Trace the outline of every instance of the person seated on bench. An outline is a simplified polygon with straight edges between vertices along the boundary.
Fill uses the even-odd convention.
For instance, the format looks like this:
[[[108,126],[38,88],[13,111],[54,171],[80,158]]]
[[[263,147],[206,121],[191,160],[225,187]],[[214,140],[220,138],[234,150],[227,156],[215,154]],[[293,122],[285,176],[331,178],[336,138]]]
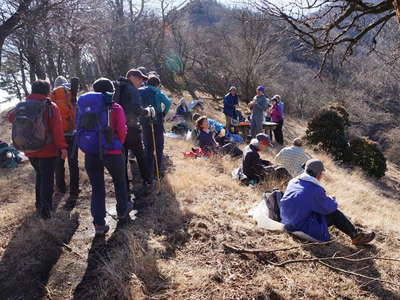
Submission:
[[[244,150],[243,155],[243,160],[242,171],[244,175],[246,175],[248,182],[252,181],[256,183],[274,177],[279,180],[286,179],[291,177],[287,170],[283,167],[279,166],[275,166],[270,162],[266,160],[261,159],[259,152],[262,152],[266,150],[270,144],[270,139],[268,135],[263,133],[256,134],[256,136]]]
[[[285,225],[285,229],[290,232],[301,231],[315,239],[322,242],[329,241],[330,237],[328,227],[332,225],[350,237],[354,245],[365,245],[372,241],[375,237],[375,232],[365,233],[358,230],[340,210],[338,210],[338,205],[334,197],[327,196],[325,191],[320,182],[325,170],[322,161],[316,159],[312,159],[307,161],[305,168],[305,172],[290,181],[286,191],[280,202],[280,208],[281,222]]]

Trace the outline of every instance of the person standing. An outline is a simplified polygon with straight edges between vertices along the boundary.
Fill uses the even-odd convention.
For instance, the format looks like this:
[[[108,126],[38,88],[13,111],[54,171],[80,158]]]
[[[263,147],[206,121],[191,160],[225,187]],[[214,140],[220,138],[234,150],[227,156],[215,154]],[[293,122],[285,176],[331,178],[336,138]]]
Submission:
[[[269,102],[265,95],[265,90],[264,86],[259,86],[256,90],[256,95],[253,99],[248,105],[252,110],[251,119],[251,135],[254,139],[255,138],[257,134],[261,133],[263,130],[264,117],[264,113],[266,110],[268,106],[268,102]]]
[[[128,175],[128,161],[129,149],[136,158],[144,187],[147,187],[151,182],[151,178],[148,167],[146,163],[142,135],[142,129],[140,124],[141,118],[149,115],[149,111],[143,108],[142,100],[138,89],[142,86],[143,82],[148,80],[148,77],[143,74],[140,70],[132,69],[127,72],[126,78],[119,78],[119,97],[118,102],[124,109],[126,116],[128,131],[124,146],[126,163],[126,177],[128,184],[128,189],[130,194]]]
[[[144,118],[143,123],[144,139],[146,160],[152,182],[155,178],[156,167],[160,173],[162,168],[164,144],[164,119],[169,111],[171,104],[171,102],[160,89],[161,83],[160,79],[155,76],[150,76],[147,82],[147,86],[139,89],[143,102],[144,108],[154,108],[155,112],[155,116],[152,118]],[[154,150],[157,158],[157,166],[155,165]],[[153,135],[154,134],[155,144],[154,146]]]
[[[271,114],[271,121],[277,124],[274,130],[274,134],[275,140],[278,144],[283,145],[284,142],[283,137],[283,130],[282,132],[283,122],[282,113],[280,108],[278,104],[278,100],[274,98],[271,101],[270,116]]]
[[[104,174],[105,167],[111,176],[114,185],[118,220],[123,222],[129,219],[129,214],[133,208],[133,204],[129,199],[125,170],[126,165],[123,150],[123,145],[126,137],[127,131],[126,121],[124,112],[121,106],[112,101],[112,94],[114,91],[114,87],[111,81],[105,78],[99,78],[93,84],[93,91],[80,96],[78,100],[77,129],[77,139],[79,148],[85,153],[85,166],[90,182],[92,188],[91,201],[91,212],[95,229],[96,235],[102,235],[108,232],[109,228],[105,221],[106,213],[106,206],[105,202],[106,194]]]
[[[65,140],[68,146],[68,163],[70,179],[69,184],[69,193],[70,195],[65,206],[67,208],[74,208],[79,192],[79,176],[78,153],[77,147],[74,147],[74,137],[76,126],[76,104],[77,100],[76,95],[78,86],[76,86],[76,90],[72,91],[71,85],[64,76],[58,76],[54,83],[54,88],[51,94],[51,101],[57,105],[60,111],[62,120]],[[65,172],[65,160],[60,158],[59,158],[57,162],[55,174],[56,174],[56,184],[57,190],[61,193],[66,193]]]
[[[229,89],[229,93],[224,96],[224,104],[223,113],[225,114],[226,120],[226,128],[229,132],[231,131],[232,119],[236,117],[236,108],[239,103],[239,98],[237,94],[237,88],[233,86]]]
[[[60,111],[56,104],[50,102],[50,83],[44,80],[38,80],[32,83],[32,92],[26,99],[26,101],[20,102],[8,117],[9,121],[13,123],[12,134],[13,143],[17,150],[24,151],[35,171],[36,179],[35,189],[36,199],[35,205],[38,216],[44,219],[51,219],[52,204],[54,188],[54,175],[58,156],[65,161],[67,154],[68,145],[65,141],[62,121]]]

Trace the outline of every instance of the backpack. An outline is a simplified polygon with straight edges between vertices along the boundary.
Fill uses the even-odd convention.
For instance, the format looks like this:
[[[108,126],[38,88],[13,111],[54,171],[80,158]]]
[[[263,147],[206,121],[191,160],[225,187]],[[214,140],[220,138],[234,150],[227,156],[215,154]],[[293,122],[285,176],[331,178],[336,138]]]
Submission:
[[[19,151],[28,152],[34,152],[40,150],[46,145],[51,143],[52,138],[48,126],[48,121],[52,114],[51,100],[39,101],[28,100],[23,102],[18,103],[14,110],[15,118],[12,127],[12,139],[14,147]]]
[[[76,116],[76,104],[72,102],[72,97],[71,90],[65,86],[61,86],[54,89],[51,94],[51,100],[58,106],[60,113],[62,121],[64,132],[71,132],[75,130]]]
[[[180,124],[173,125],[171,129],[171,131],[172,133],[180,135],[185,136],[186,134],[189,130],[188,125],[187,127],[186,123],[178,123]]]
[[[21,162],[21,158],[19,156],[17,151],[6,143],[4,142],[0,142],[0,168],[15,168]]]
[[[279,190],[275,189],[271,192],[267,192],[263,194],[262,198],[265,202],[268,209],[268,217],[273,220],[279,222],[281,221],[280,210],[280,208],[279,203],[283,196],[283,193]]]
[[[105,151],[116,150],[121,150],[122,146],[121,141],[114,134],[112,129],[109,124],[110,120],[110,110],[112,103],[112,93],[103,93],[89,92],[79,97],[77,105],[77,125],[76,142],[79,148],[86,154],[100,155],[101,158]]]
[[[120,77],[120,78],[113,82],[115,91],[113,95],[113,100],[114,102],[119,104],[125,108],[125,103],[120,103],[123,102],[120,95],[123,95],[125,88],[128,83],[127,79],[123,78],[125,77]]]

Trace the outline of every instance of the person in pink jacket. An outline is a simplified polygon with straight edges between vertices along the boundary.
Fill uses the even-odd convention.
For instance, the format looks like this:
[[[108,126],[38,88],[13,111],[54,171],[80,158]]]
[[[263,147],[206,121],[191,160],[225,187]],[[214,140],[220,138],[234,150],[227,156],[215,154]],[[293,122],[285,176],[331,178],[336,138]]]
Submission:
[[[274,130],[274,134],[275,140],[278,144],[283,145],[284,141],[283,140],[283,133],[282,129],[283,125],[283,119],[281,110],[278,104],[278,101],[274,98],[272,98],[270,103],[272,107],[270,109],[271,121],[278,124]]]
[[[106,208],[105,201],[106,195],[104,175],[104,169],[106,168],[111,176],[113,181],[117,206],[118,221],[125,222],[129,219],[129,214],[133,209],[133,204],[129,199],[126,176],[125,175],[125,159],[123,151],[123,145],[127,134],[126,117],[123,109],[118,103],[112,103],[109,114],[111,131],[111,141],[100,150],[101,154],[91,152],[89,148],[85,149],[84,145],[84,141],[79,145],[79,134],[80,126],[78,123],[78,141],[79,146],[85,153],[85,167],[92,187],[91,204],[91,212],[96,233],[96,235],[103,235],[108,232],[109,228],[105,221],[106,213]],[[114,93],[114,88],[113,83],[109,80],[105,78],[100,78],[93,83],[93,89],[96,97],[102,92],[105,97],[109,93]],[[83,106],[86,97],[94,97],[92,92],[81,96],[78,101],[78,110]],[[79,118],[80,112],[78,111],[78,122],[80,122]],[[80,107],[80,100],[82,104]]]

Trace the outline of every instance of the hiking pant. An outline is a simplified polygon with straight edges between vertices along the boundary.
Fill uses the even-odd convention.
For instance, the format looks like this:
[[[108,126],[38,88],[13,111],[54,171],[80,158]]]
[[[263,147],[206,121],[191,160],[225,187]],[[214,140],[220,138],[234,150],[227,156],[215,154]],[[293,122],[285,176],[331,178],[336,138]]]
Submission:
[[[29,158],[30,162],[34,169],[36,174],[36,185],[35,183],[36,200],[35,204],[37,212],[42,216],[49,216],[52,209],[52,202],[54,187],[54,176],[56,165],[57,157],[53,157],[51,158]]]
[[[274,130],[274,134],[275,140],[278,144],[283,145],[284,141],[283,136],[283,131],[282,129],[283,125],[283,121],[282,119],[279,123],[278,121],[276,128]]]
[[[79,195],[79,177],[78,154],[78,147],[74,147],[74,136],[65,136],[65,139],[68,145],[68,159],[69,175],[70,179],[69,184],[69,189],[70,195],[75,196]],[[65,176],[65,160],[58,157],[55,171],[56,177],[56,186],[59,191],[66,191]]]
[[[231,132],[232,117],[227,115],[225,115],[226,121],[226,128],[227,132]]]
[[[152,179],[154,179],[156,175],[156,168],[154,156],[154,151],[156,151],[157,160],[158,166],[159,171],[161,172],[161,168],[163,160],[164,140],[164,127],[163,120],[162,116],[160,116],[154,120],[153,124],[154,128],[155,148],[154,147],[153,134],[151,124],[150,122],[146,122],[143,126],[144,134],[144,140],[146,156],[146,160],[150,173]]]
[[[91,212],[93,219],[93,223],[96,225],[105,225],[106,210],[106,206],[105,202],[106,194],[104,172],[104,168],[107,169],[113,181],[116,201],[117,203],[116,207],[118,215],[124,214],[127,208],[127,203],[129,200],[129,196],[127,190],[127,184],[125,174],[125,158],[123,154],[105,154],[102,161],[98,155],[85,154],[85,166],[90,182],[92,188],[91,201]]]
[[[133,127],[128,127],[128,131],[126,139],[124,146],[125,152],[125,165],[126,163],[125,173],[127,184],[128,193],[130,193],[129,186],[128,165],[129,159],[129,155],[128,150],[131,150],[136,159],[139,169],[141,176],[143,182],[150,182],[150,176],[148,167],[146,163],[145,155],[142,138],[142,132],[140,126],[135,126]],[[133,177],[133,170],[131,170],[132,175]]]
[[[259,116],[261,117],[252,117],[251,120],[251,135],[254,139],[256,136],[256,135],[262,132],[263,132],[263,116]]]
[[[351,222],[340,210],[337,210],[331,214],[325,215],[327,221],[328,227],[333,225],[334,226],[341,231],[347,235],[352,238],[357,234],[357,230]]]

